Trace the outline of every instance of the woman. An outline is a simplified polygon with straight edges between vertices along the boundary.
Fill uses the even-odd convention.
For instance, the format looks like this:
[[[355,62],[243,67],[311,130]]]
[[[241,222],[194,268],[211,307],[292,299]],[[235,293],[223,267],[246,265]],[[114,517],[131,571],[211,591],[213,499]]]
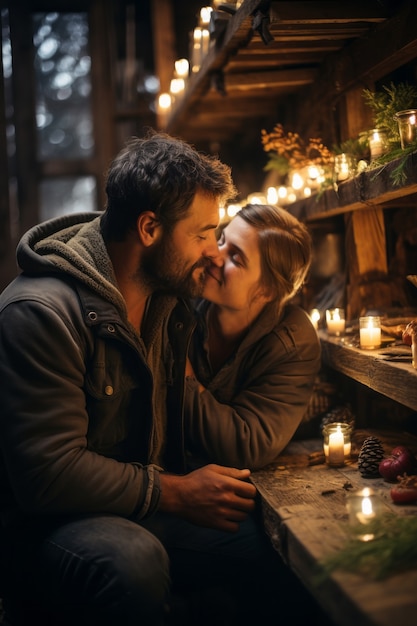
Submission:
[[[214,264],[207,270],[202,301],[197,308],[198,324],[190,349],[187,373],[185,424],[186,444],[190,466],[211,462],[243,468],[258,469],[273,461],[291,439],[304,415],[320,365],[320,346],[317,334],[307,314],[299,307],[289,302],[302,286],[311,262],[311,239],[306,227],[285,210],[270,205],[246,205],[222,231],[218,245],[223,264]]]

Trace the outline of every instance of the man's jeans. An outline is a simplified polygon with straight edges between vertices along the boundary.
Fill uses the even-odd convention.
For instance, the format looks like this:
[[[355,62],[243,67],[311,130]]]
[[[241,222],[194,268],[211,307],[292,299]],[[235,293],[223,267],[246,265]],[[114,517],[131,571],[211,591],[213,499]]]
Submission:
[[[227,585],[231,590],[254,590],[253,584],[264,579],[263,572],[267,573],[272,550],[260,526],[250,517],[242,524],[238,533],[227,533],[199,527],[165,514],[157,513],[148,520],[136,522],[112,515],[96,515],[73,518],[38,518],[13,529],[6,547],[6,560],[9,573],[5,597],[6,615],[9,604],[13,623],[19,623],[17,612],[24,606],[26,611],[31,607],[40,608],[55,616],[56,624],[116,626],[159,626],[165,623],[170,598],[171,580],[174,592],[182,594],[195,590]]]

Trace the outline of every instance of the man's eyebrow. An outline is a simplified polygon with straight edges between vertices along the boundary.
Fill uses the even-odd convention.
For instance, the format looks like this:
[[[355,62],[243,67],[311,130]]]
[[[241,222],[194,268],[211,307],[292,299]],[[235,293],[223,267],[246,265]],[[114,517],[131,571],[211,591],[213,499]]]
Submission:
[[[212,224],[214,225],[208,224],[201,228],[201,232],[207,231],[210,230],[214,230],[218,228],[218,224]]]

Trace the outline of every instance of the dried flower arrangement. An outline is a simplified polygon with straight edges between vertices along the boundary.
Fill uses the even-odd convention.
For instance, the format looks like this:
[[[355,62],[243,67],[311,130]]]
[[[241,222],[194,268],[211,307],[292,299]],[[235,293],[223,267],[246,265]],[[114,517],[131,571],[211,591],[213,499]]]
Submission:
[[[298,133],[292,132],[285,132],[282,124],[278,123],[274,127],[272,131],[268,133],[264,128],[261,132],[261,138],[264,151],[269,155],[269,160],[264,169],[267,171],[272,170],[276,170],[283,176],[293,169],[301,169],[306,166],[312,164],[319,166],[330,166],[333,161],[333,153],[325,146],[320,138],[310,138],[307,143],[302,139]]]

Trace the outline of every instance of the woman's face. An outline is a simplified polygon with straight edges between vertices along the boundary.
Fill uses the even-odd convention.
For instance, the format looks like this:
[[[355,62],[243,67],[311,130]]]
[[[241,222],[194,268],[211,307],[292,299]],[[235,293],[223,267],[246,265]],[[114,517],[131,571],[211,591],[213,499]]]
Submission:
[[[203,297],[220,306],[235,310],[254,310],[259,311],[269,299],[263,295],[261,285],[261,263],[258,234],[256,230],[237,215],[224,229],[218,242],[219,252],[223,262],[223,266],[211,265],[206,271],[205,282],[203,292]]]

